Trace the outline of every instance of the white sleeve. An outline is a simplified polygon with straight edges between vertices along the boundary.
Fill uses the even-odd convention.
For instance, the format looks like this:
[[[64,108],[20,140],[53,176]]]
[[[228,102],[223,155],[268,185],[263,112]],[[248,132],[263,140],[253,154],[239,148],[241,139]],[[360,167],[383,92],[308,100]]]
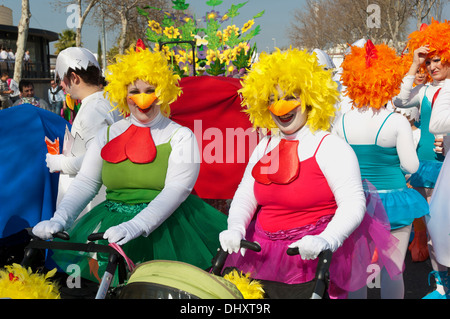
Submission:
[[[95,107],[91,107],[88,116],[84,116],[80,123],[81,127],[81,132],[78,132],[81,137],[85,142],[86,151],[88,149],[97,134],[101,129],[113,124],[115,120],[111,111],[110,113],[111,108],[104,103],[98,103]],[[62,157],[61,164],[61,169],[62,173],[67,174],[74,175],[78,173],[81,168],[84,159],[84,155],[80,155],[76,156],[68,156]]]
[[[445,79],[444,85],[436,99],[432,112],[429,125],[429,129],[431,133],[436,134],[443,134],[450,133],[450,79]]]
[[[421,100],[421,94],[418,94],[424,86],[420,85],[413,88],[413,84],[416,76],[407,75],[403,80],[400,91],[399,95],[393,98],[393,103],[395,107],[403,108],[407,108],[416,106],[420,106]]]
[[[323,141],[316,155],[316,159],[334,195],[337,205],[337,209],[333,218],[322,233],[319,235],[323,238],[330,244],[333,251],[340,247],[344,241],[360,224],[363,219],[365,213],[366,203],[365,196],[363,191],[359,165],[357,158],[352,148],[343,140],[337,136],[333,135],[329,135]]]
[[[417,154],[417,150],[411,126],[407,119],[403,116],[399,114],[394,114],[390,117],[395,117],[396,120],[395,125],[390,125],[389,128],[394,127],[397,133],[396,146],[401,168],[408,173],[412,174],[416,172],[419,166],[419,160]]]
[[[238,230],[240,233],[245,235],[247,228],[250,223],[257,208],[258,204],[254,194],[254,190],[253,189],[255,181],[252,175],[253,168],[256,164],[263,156],[265,152],[271,149],[268,147],[269,137],[264,137],[257,146],[253,152],[250,158],[241,181],[234,195],[230,206],[228,218],[228,229]]]
[[[181,127],[171,139],[172,150],[169,159],[167,173],[163,190],[149,204],[146,208],[133,218],[144,230],[144,236],[147,236],[168,218],[190,194],[194,186],[198,176],[200,167],[199,154],[199,150],[196,138],[192,131],[185,127]]]
[[[86,206],[95,196],[98,192],[102,184],[102,178],[101,176],[103,161],[101,157],[101,151],[103,144],[100,139],[100,135],[105,135],[106,129],[99,133],[99,135],[90,146],[85,155],[83,163],[79,172],[71,183],[56,211],[54,216],[58,216],[64,220],[66,224],[65,229],[69,228],[81,212]]]

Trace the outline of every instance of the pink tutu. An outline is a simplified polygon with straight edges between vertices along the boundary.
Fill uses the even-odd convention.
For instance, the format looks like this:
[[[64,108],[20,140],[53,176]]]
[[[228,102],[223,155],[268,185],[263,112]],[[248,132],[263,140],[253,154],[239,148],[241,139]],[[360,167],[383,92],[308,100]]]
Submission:
[[[377,265],[380,270],[385,267],[391,278],[396,279],[402,274],[404,265],[402,256],[396,247],[398,241],[390,232],[390,227],[382,204],[376,193],[375,193],[367,195],[366,202],[367,210],[363,220],[359,226],[333,254],[330,266],[330,286],[328,292],[331,298],[345,298],[348,291],[355,291],[365,286],[369,277],[372,273],[370,265]],[[286,252],[289,245],[307,235],[319,235],[326,227],[334,215],[328,215],[319,220],[315,225],[308,225],[303,227],[272,233],[262,230],[257,220],[250,225],[247,231],[246,240],[255,241],[261,245],[261,252],[255,252],[247,250],[243,258],[240,253],[230,255],[224,267],[235,267],[255,279],[275,281],[290,284],[304,283],[314,279],[318,260],[302,260],[299,255],[289,256]]]

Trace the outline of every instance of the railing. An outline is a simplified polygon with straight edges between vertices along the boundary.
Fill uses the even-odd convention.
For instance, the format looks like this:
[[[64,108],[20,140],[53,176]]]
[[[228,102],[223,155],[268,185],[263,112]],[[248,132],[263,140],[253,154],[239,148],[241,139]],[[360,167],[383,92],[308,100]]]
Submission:
[[[22,78],[50,78],[50,66],[48,63],[34,62],[29,63],[23,61],[22,70]],[[11,79],[14,75],[14,71],[15,63],[14,61],[0,61],[0,74],[6,71]]]

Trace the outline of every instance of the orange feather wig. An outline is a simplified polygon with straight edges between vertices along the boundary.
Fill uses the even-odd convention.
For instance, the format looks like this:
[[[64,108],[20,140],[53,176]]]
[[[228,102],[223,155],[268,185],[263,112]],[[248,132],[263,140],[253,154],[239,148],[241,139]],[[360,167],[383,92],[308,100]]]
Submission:
[[[378,109],[382,107],[395,96],[399,94],[402,81],[410,65],[407,60],[397,55],[393,49],[384,44],[374,45],[369,39],[363,48],[353,46],[350,53],[346,56],[342,65],[343,72],[341,78],[341,80],[346,88],[345,93],[353,102],[353,106],[358,107],[369,106]]]

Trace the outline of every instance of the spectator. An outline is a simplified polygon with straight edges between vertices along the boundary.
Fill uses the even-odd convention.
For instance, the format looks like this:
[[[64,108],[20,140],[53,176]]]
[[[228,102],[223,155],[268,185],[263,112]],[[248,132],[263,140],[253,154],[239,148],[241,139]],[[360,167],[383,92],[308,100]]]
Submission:
[[[30,71],[31,66],[31,62],[30,53],[28,49],[27,51],[25,51],[23,59],[24,63],[24,67],[25,71]]]
[[[62,88],[55,80],[51,80],[50,84],[51,86],[49,90],[48,91],[48,100],[51,106],[51,111],[59,115],[61,115],[61,110],[63,106],[63,102],[65,98],[64,92]]]
[[[10,99],[10,95],[12,92],[9,88],[7,81],[9,76],[7,72],[3,72],[1,75],[0,82],[0,110],[5,109],[11,106],[12,104]]]
[[[20,92],[18,83],[13,79],[12,78],[8,78],[7,82],[9,87],[12,92],[10,95],[10,98],[13,105],[20,97]]]
[[[33,83],[27,80],[21,80],[19,83],[20,99],[19,99],[13,104],[14,106],[28,103],[36,106],[46,110],[50,110],[50,108],[47,102],[46,101],[35,96],[34,87]]]
[[[15,58],[15,55],[12,49],[10,48],[8,48],[7,55],[8,68],[11,72],[14,68]]]
[[[5,48],[3,46],[0,51],[0,59],[2,62],[6,62],[6,61],[8,58],[8,54]]]

